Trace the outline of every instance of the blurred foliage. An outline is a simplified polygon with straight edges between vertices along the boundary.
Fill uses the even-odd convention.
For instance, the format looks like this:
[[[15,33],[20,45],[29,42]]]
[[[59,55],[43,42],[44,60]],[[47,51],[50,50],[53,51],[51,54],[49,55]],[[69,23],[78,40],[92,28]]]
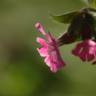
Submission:
[[[85,63],[81,62],[78,58],[74,57],[70,54],[72,49],[75,44],[67,45],[61,48],[60,48],[62,55],[62,56],[67,64],[66,67],[55,74],[51,73],[46,65],[44,64],[42,59],[37,52],[36,49],[38,46],[36,42],[36,37],[40,35],[35,29],[34,27],[34,23],[38,21],[39,21],[44,25],[46,30],[50,30],[56,37],[62,33],[67,27],[67,25],[62,24],[54,22],[50,16],[49,17],[49,13],[52,13],[58,15],[67,12],[77,10],[86,6],[88,6],[81,0],[58,0],[60,1],[52,0],[0,0],[0,96],[65,96],[95,96],[96,94],[96,68],[95,64],[93,67],[90,63]]]
[[[88,0],[89,2],[90,7],[95,8],[96,8],[96,0]]]

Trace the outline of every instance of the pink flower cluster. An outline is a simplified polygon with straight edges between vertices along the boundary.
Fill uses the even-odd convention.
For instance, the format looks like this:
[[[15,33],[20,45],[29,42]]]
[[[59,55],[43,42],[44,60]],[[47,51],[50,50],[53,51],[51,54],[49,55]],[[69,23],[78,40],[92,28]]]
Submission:
[[[39,22],[35,24],[35,28],[45,37],[45,39],[38,37],[37,36],[37,41],[41,46],[41,48],[37,48],[38,53],[39,51],[40,56],[44,58],[44,61],[48,67],[49,67],[52,72],[57,72],[60,68],[64,67],[65,64],[60,55],[60,53],[58,49],[58,46],[56,41],[52,36],[50,33],[46,33],[44,30],[43,26],[42,26]]]
[[[94,41],[90,39],[86,40],[85,40],[78,44],[77,44],[76,48],[72,51],[73,55],[80,57],[81,60],[84,61],[91,61],[95,59],[96,59],[96,45],[95,41]]]
[[[35,28],[43,35],[45,39],[38,37],[37,38],[37,42],[42,46],[39,48],[37,48],[38,53],[39,51],[40,56],[44,58],[44,61],[48,67],[49,67],[52,72],[56,72],[63,67],[64,67],[65,64],[60,55],[59,48],[58,50],[59,45],[58,47],[59,44],[57,44],[58,42],[54,39],[50,33],[46,33],[44,30],[43,26],[39,23],[39,22],[35,24]],[[78,57],[83,61],[91,61],[96,60],[96,42],[91,39],[84,39],[86,40],[82,40],[80,43],[79,42],[73,50],[72,49],[72,54]],[[94,61],[93,64],[96,63],[96,61]]]

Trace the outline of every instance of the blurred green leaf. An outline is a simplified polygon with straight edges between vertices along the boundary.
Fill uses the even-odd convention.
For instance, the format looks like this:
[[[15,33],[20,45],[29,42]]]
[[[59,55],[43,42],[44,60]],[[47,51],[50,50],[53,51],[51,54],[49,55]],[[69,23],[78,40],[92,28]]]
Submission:
[[[73,11],[73,12],[66,13],[62,15],[57,16],[51,15],[53,19],[59,22],[64,23],[70,23],[74,17],[75,16],[79,13],[77,11]]]
[[[96,8],[96,0],[88,0],[89,2],[90,7],[95,8]]]

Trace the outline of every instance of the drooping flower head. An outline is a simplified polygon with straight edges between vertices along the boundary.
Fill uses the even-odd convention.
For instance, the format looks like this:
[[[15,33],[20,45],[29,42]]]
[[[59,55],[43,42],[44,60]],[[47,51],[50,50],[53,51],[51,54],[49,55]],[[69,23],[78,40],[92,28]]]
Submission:
[[[95,28],[94,23],[95,21],[93,16],[87,11],[88,12],[84,11],[83,15],[84,15],[82,19],[82,23],[81,30],[79,33],[80,33],[81,41],[81,42],[77,44],[74,50],[72,51],[73,55],[80,57],[81,60],[84,61],[91,61],[95,59],[96,59],[96,46],[95,37],[96,33],[95,30],[94,26]]]
[[[44,61],[48,67],[49,67],[52,72],[56,72],[65,65],[65,64],[60,55],[60,53],[58,49],[58,45],[56,41],[52,36],[50,33],[46,33],[44,30],[43,26],[42,26],[39,22],[35,24],[35,26],[40,33],[45,37],[45,39],[38,37],[37,36],[37,41],[41,46],[41,48],[37,48],[38,53],[39,51],[40,56],[44,58]]]
[[[73,43],[73,42],[77,41],[81,41],[81,42],[77,44],[77,45],[73,51],[72,50],[73,55],[77,56],[83,61],[91,61],[95,59],[96,59],[96,41],[95,43],[96,39],[96,34],[95,23],[96,25],[94,17],[91,13],[90,15],[90,10],[88,9],[84,9],[82,10],[75,15],[73,19],[72,17],[71,23],[68,28],[67,33],[64,33],[60,38],[59,36],[58,41],[60,45],[61,46],[65,44]],[[64,17],[63,15],[62,19]]]
[[[96,43],[90,39],[88,40],[82,41],[82,42],[77,44],[76,48],[73,50],[72,51],[73,55],[80,57],[81,60],[84,61],[91,61],[95,59],[96,59]]]

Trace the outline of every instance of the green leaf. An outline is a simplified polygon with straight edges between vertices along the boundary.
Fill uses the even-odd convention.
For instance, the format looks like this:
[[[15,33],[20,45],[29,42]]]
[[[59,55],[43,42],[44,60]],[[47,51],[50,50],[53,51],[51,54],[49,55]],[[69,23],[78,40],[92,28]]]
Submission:
[[[66,13],[62,15],[57,16],[51,15],[53,19],[59,22],[64,23],[70,23],[74,17],[75,16],[79,13],[77,11],[73,11],[73,12]]]

